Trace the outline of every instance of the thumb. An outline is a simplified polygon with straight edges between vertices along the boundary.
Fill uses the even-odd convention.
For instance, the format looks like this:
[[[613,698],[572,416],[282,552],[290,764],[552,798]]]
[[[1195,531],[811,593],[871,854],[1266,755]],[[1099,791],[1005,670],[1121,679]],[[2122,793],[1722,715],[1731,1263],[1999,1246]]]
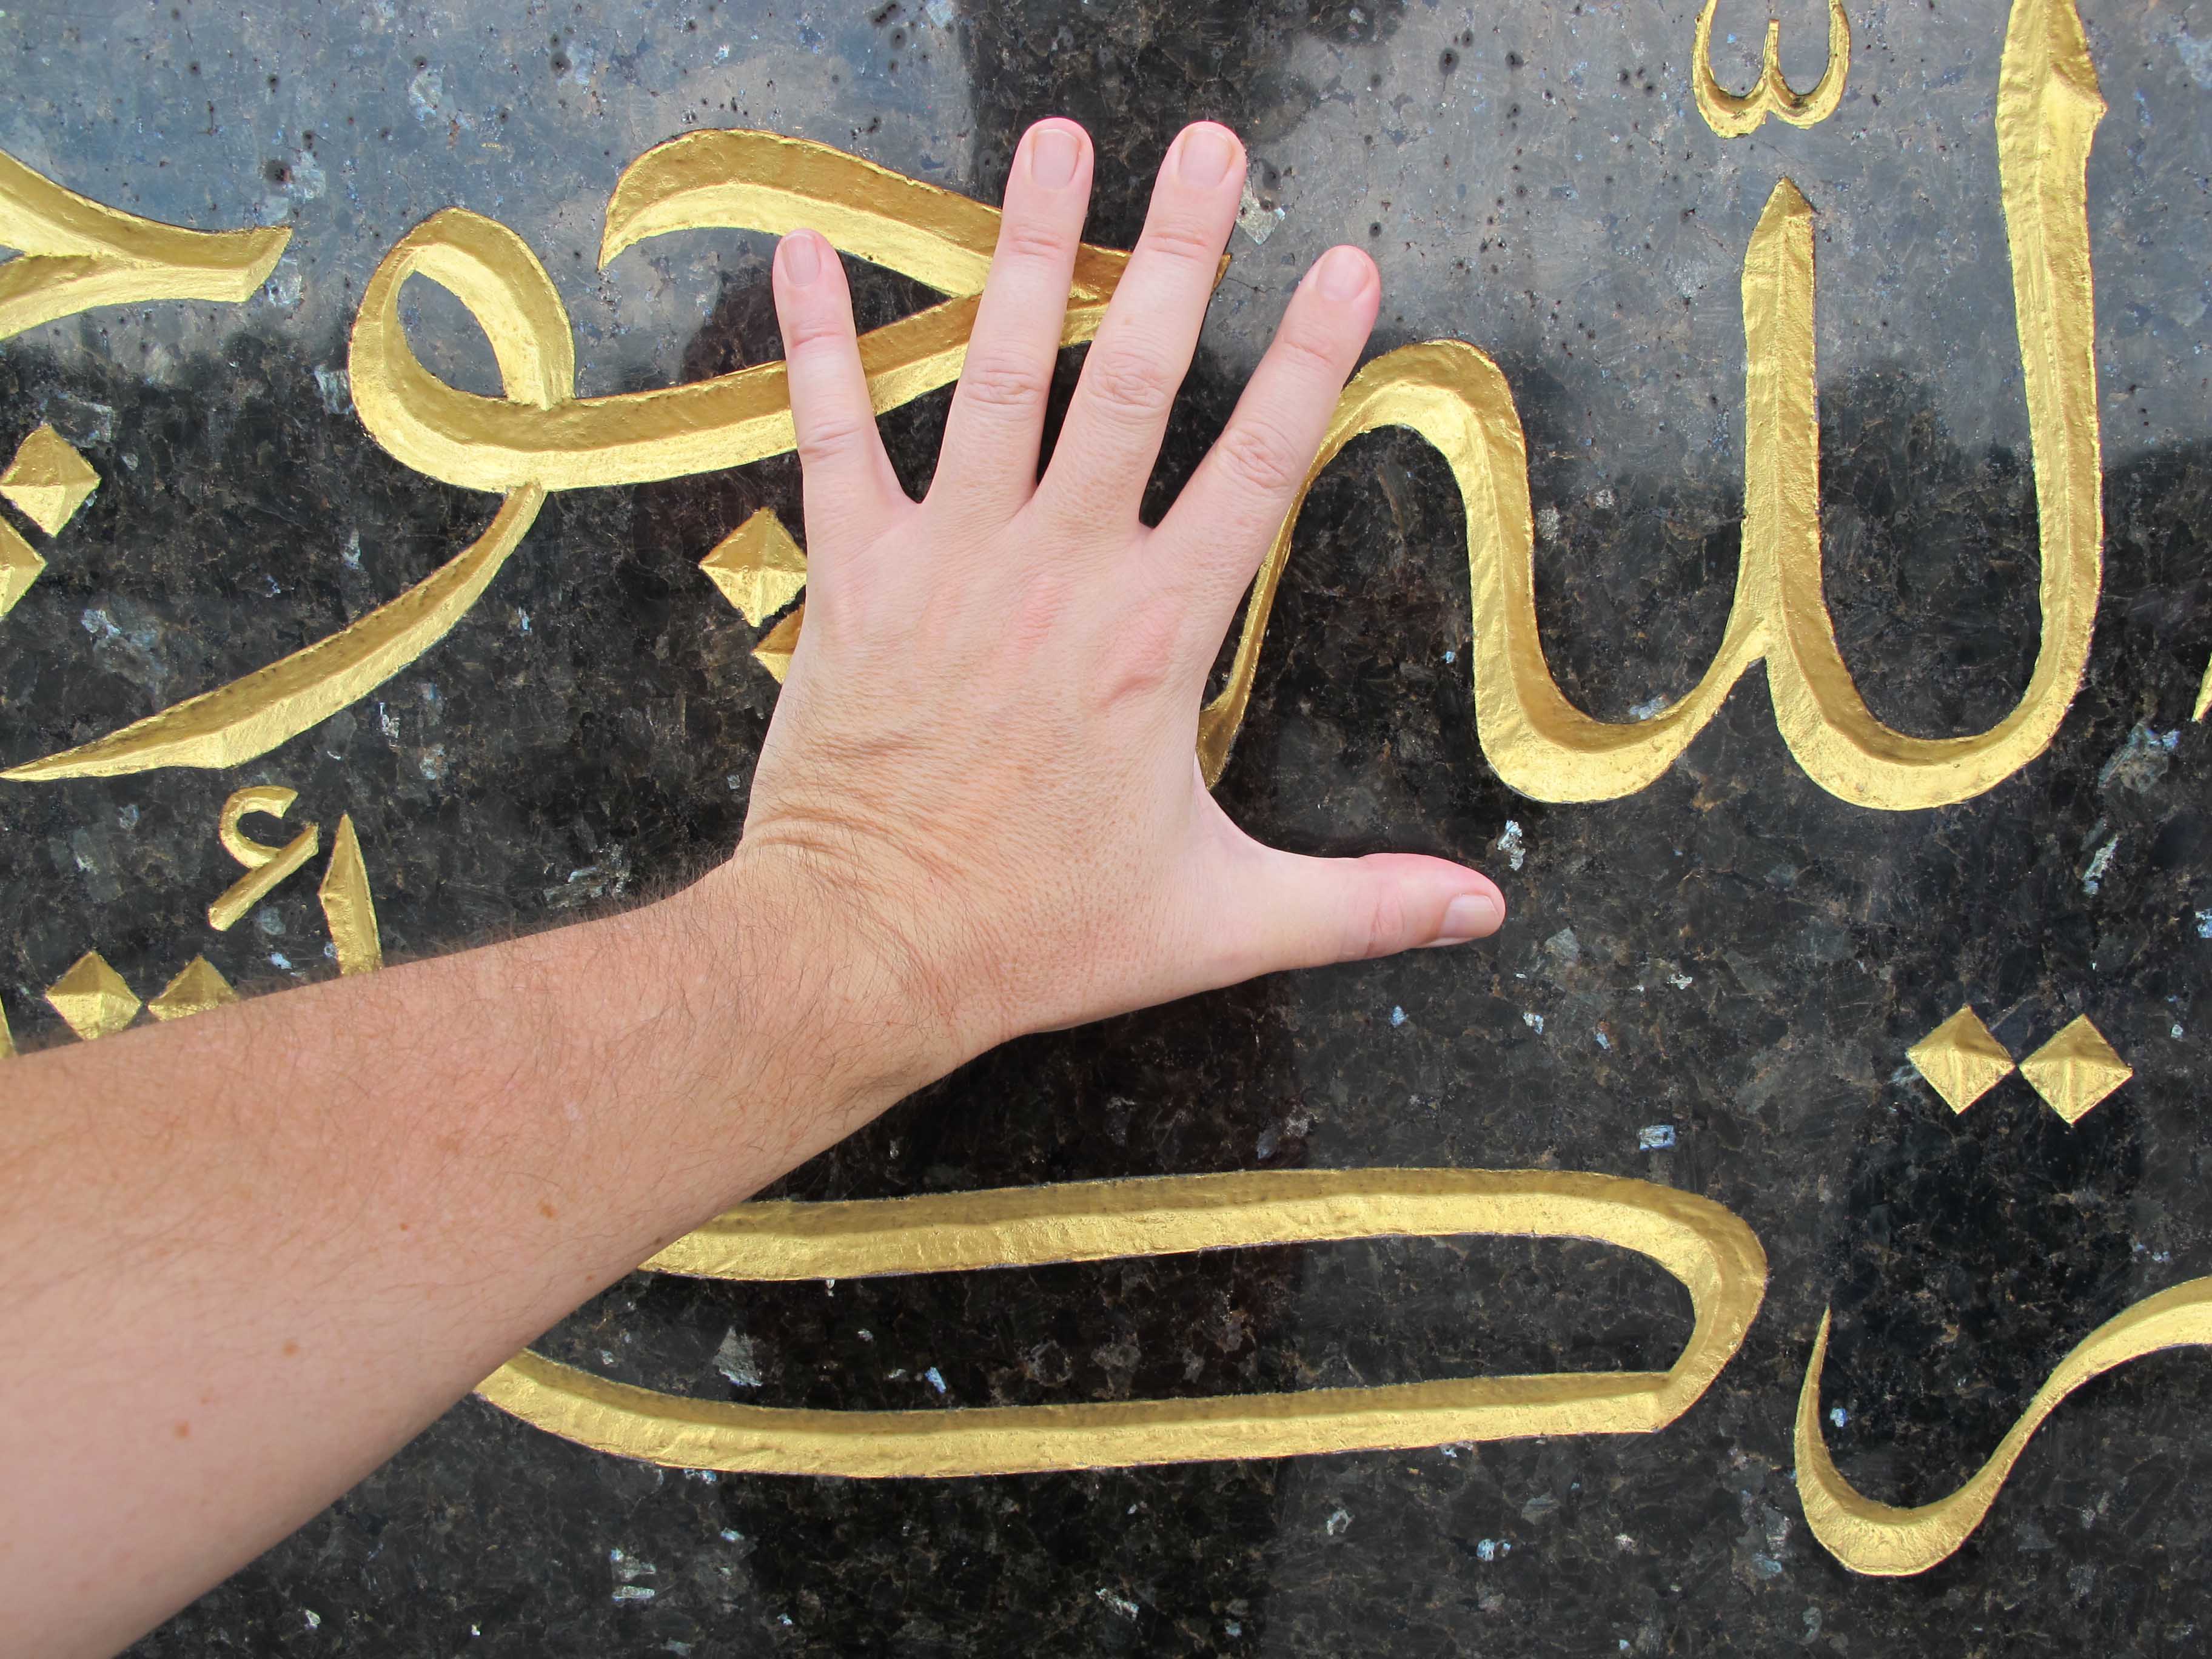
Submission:
[[[1378,957],[1417,947],[1457,944],[1490,936],[1501,926],[1506,911],[1503,895],[1487,876],[1443,860],[1413,854],[1380,854],[1350,859],[1314,858],[1267,849],[1247,892],[1249,924],[1233,949],[1256,957],[1247,970],[1250,975]]]

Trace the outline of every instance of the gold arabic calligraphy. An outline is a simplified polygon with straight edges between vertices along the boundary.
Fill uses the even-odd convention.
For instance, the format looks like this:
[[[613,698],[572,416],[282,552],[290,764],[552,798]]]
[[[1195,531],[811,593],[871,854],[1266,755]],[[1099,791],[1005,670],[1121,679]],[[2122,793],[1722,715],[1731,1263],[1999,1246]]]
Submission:
[[[1314,473],[1358,434],[1395,424],[1418,430],[1445,455],[1462,489],[1475,619],[1474,689],[1481,746],[1502,778],[1525,794],[1554,802],[1609,799],[1649,786],[1709,720],[1746,669],[1764,660],[1778,726],[1798,762],[1823,788],[1863,806],[1903,811],[1949,805],[1985,791],[2045,751],[2080,685],[2101,583],[2100,464],[2086,203],[2086,158],[2102,106],[2077,18],[2066,0],[2020,0],[2008,36],[1996,120],[2041,522],[2043,639],[2030,686],[2011,714],[1984,733],[1934,740],[1905,737],[1870,714],[1838,653],[1821,592],[1810,206],[1787,179],[1777,187],[1744,261],[1747,446],[1743,553],[1729,624],[1718,655],[1692,693],[1653,719],[1626,726],[1590,719],[1558,690],[1537,638],[1525,445],[1510,387],[1487,356],[1458,341],[1429,341],[1376,359],[1346,388]],[[414,588],[316,645],[112,733],[0,774],[18,781],[125,774],[160,766],[230,767],[264,753],[363,696],[445,636],[520,544],[550,491],[645,482],[740,465],[789,450],[793,439],[781,364],[660,390],[578,399],[572,329],[550,277],[521,239],[495,222],[456,208],[426,221],[391,251],[370,281],[352,334],[353,396],[368,429],[398,459],[433,477],[505,498],[483,537]],[[652,236],[714,226],[779,232],[809,222],[848,250],[937,288],[945,302],[868,335],[862,349],[878,409],[890,410],[957,378],[994,239],[997,213],[980,204],[811,143],[764,133],[713,131],[664,143],[628,168],[610,200],[601,262]],[[499,398],[461,392],[421,365],[398,320],[399,289],[417,274],[460,297],[490,339],[503,381]],[[1218,780],[1249,708],[1264,631],[1297,514],[1293,507],[1255,583],[1226,687],[1203,714],[1198,747],[1208,780]],[[1075,344],[1093,334],[1127,256],[1087,246],[1079,259],[1063,339]]]
[[[1376,359],[1346,387],[1312,476],[1360,433],[1404,425],[1441,450],[1462,494],[1475,625],[1474,693],[1482,748],[1508,784],[1548,801],[1609,799],[1645,787],[1674,761],[1751,665],[1764,662],[1778,728],[1807,775],[1841,799],[1886,811],[1936,807],[1984,792],[2048,747],[2082,678],[2101,581],[2100,461],[2087,216],[2086,159],[2104,106],[2072,0],[2015,0],[2000,70],[1996,129],[2040,523],[2042,641],[2028,689],[2008,716],[1979,735],[1907,738],[1871,715],[1839,653],[1821,592],[1812,205],[1789,179],[1777,183],[1743,259],[1747,447],[1741,564],[1723,644],[1696,689],[1673,707],[1632,726],[1593,720],[1559,692],[1538,641],[1525,440],[1505,377],[1473,345],[1432,340]],[[1480,1233],[1594,1239],[1647,1255],[1689,1289],[1696,1318],[1690,1341],[1668,1371],[1470,1378],[1249,1397],[891,1413],[781,1410],[674,1397],[613,1382],[526,1352],[482,1384],[487,1400],[555,1433],[608,1451],[684,1467],[854,1476],[958,1475],[1663,1428],[1697,1401],[1740,1348],[1765,1293],[1765,1256],[1745,1223],[1713,1202],[1643,1182],[1586,1174],[1425,1170],[1197,1176],[848,1204],[749,1204],[669,1247],[648,1268],[749,1281],[953,1271],[1328,1239]],[[445,637],[520,546],[550,492],[660,480],[747,464],[793,447],[783,369],[773,363],[660,391],[578,398],[571,324],[544,268],[517,234],[457,208],[429,218],[391,249],[367,287],[350,342],[353,397],[367,428],[392,455],[430,477],[502,497],[484,533],[432,575],[338,634],[95,741],[11,769],[18,781],[124,775],[162,766],[231,767],[265,752],[368,693]],[[627,169],[609,203],[601,264],[647,238],[711,226],[781,233],[802,224],[947,296],[861,343],[876,408],[888,411],[957,378],[996,236],[994,210],[821,146],[766,133],[716,131],[662,144]],[[173,298],[243,299],[270,274],[287,232],[188,232],[101,208],[0,155],[0,238],[22,252],[0,270],[0,338],[94,306]],[[1819,1430],[1825,1319],[1805,1376],[1796,1426],[1800,1485],[1814,1534],[1855,1571],[1915,1573],[1945,1558],[1979,1524],[2034,1428],[2082,1381],[2144,1352],[2212,1340],[2212,1280],[2157,1294],[2099,1328],[2058,1367],[1986,1466],[1952,1498],[1909,1511],[1864,1499],[1835,1470]],[[1718,88],[1708,61],[1713,3],[1698,17],[1693,76],[1698,106],[1724,137],[1753,131],[1770,114],[1802,126],[1831,114],[1843,96],[1851,40],[1840,3],[1830,0],[1830,63],[1810,94],[1787,86],[1771,23],[1759,85],[1741,97]],[[420,363],[399,321],[400,289],[415,275],[447,288],[484,329],[502,378],[496,398],[461,392]],[[244,816],[288,811],[295,792],[263,785],[232,795],[219,835],[246,873],[210,907],[210,925],[226,929],[320,849],[315,824],[275,847],[245,836]],[[1291,508],[1255,583],[1225,690],[1203,712],[1199,749],[1208,781],[1219,778],[1250,703],[1260,649],[1297,516]],[[382,957],[360,842],[344,817],[319,894],[342,971],[374,972]],[[122,1028],[140,1005],[106,962],[88,952],[51,996],[86,1036]],[[1086,246],[1079,259],[1063,340],[1093,337],[1127,256]],[[174,1018],[234,1000],[220,974],[197,958],[151,1007]],[[793,548],[777,592],[788,599],[804,566]]]

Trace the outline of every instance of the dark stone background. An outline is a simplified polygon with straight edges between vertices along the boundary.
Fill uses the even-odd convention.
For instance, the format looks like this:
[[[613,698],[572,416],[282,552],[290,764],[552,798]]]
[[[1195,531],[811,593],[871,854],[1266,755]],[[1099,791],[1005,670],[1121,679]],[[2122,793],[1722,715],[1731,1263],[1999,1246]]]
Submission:
[[[1224,800],[1255,832],[1305,849],[1421,847],[1486,863],[1516,913],[1492,945],[1267,981],[999,1051],[900,1107],[783,1188],[803,1197],[869,1196],[1170,1171],[1420,1164],[1580,1169],[1644,1176],[1729,1206],[1757,1229],[1773,1270],[1765,1308],[1742,1353],[1701,1403],[1664,1433],[951,1483],[701,1478],[599,1457],[468,1402],[300,1533],[136,1650],[221,1653],[1767,1653],[2185,1651],[2211,1618],[2201,1355],[2141,1361],[2084,1389],[2038,1436],[1983,1528],[1953,1560],[1903,1581],[1856,1579],[1803,1526],[1791,1479],[1790,1418],[1824,1306],[1837,1315],[1824,1401],[1844,1472],[1872,1496],[1926,1502],[1953,1489],[1993,1447],[2058,1358],[2139,1297],[2212,1267],[2192,1084],[2211,902],[2203,734],[2185,720],[2211,641],[2199,528],[2212,505],[2202,381],[2136,388],[2107,366],[2107,583],[2081,699],[2050,754],[1986,797],[1913,816],[1847,806],[1794,767],[1753,671],[1676,768],[1634,798],[1548,807],[1511,795],[1484,763],[1468,696],[1470,637],[1456,497],[1434,456],[1404,435],[1362,440],[1314,492]],[[203,908],[235,869],[216,846],[222,798],[268,779],[359,826],[392,955],[435,952],[635,899],[703,867],[734,843],[774,684],[748,658],[755,635],[693,568],[757,505],[799,522],[795,465],[558,498],[475,612],[441,646],[345,714],[232,774],[166,773],[0,792],[0,997],[21,1040],[49,1039],[40,994],[88,947],[149,996],[196,951],[243,985],[331,972],[306,880],[227,936]],[[298,247],[306,291],[182,321],[107,313],[0,345],[0,446],[50,419],[100,470],[86,509],[0,629],[0,751],[14,762],[101,733],[334,629],[421,577],[489,516],[381,454],[314,370],[343,362],[338,331],[365,269]],[[1281,1249],[1007,1273],[769,1288],[627,1280],[562,1324],[556,1354],[659,1389],[766,1403],[927,1407],[1412,1380],[1486,1370],[1663,1367],[1687,1332],[1687,1298],[1655,1268],[1599,1248],[1485,1239]],[[1097,137],[1101,199],[1091,234],[1126,246],[1146,177],[1182,120],[1237,124],[1264,202],[1342,163],[1300,135],[1317,111],[1418,153],[1407,93],[1538,75],[1576,106],[1584,6],[1526,8],[1516,43],[1435,6],[1011,3],[592,14],[514,26],[553,39],[511,108],[525,129],[556,97],[601,100],[611,131],[582,191],[681,127],[639,42],[815,33],[819,100],[847,143],[994,198],[1021,127],[1065,111]],[[2034,501],[2019,422],[2001,241],[1944,288],[1864,294],[1823,265],[1828,330],[1969,332],[2007,413],[1961,412],[1949,360],[1903,343],[1824,374],[1827,589],[1847,654],[1874,708],[1924,734],[1980,729],[2025,685],[2036,639]],[[1674,372],[1626,266],[1530,290],[1527,326],[1434,315],[1433,269],[1414,271],[1376,349],[1458,331],[1498,355],[1521,403],[1538,507],[1557,508],[1538,554],[1545,642],[1562,685],[1613,719],[1693,684],[1717,642],[1735,575],[1741,394],[1733,267],[1695,301],[1711,428],[1645,431],[1634,393],[1608,405],[1585,356],[1653,381]],[[2199,125],[2186,7],[2171,18],[2092,17],[2114,108],[2094,170],[2101,358],[2184,354],[2204,306],[2203,208],[2121,176],[2145,167],[2128,103]],[[501,212],[574,284],[586,368],[621,386],[692,377],[774,355],[763,249],[734,241],[658,266],[663,289],[710,273],[691,321],[649,348],[614,278],[556,266],[574,223],[453,182],[458,120],[398,127],[390,171],[400,199],[341,228],[368,256],[448,198]],[[223,23],[202,8],[11,8],[0,46],[19,52],[52,156],[116,152],[97,112],[131,71],[97,51],[125,38],[172,62],[244,26],[233,98],[283,76],[335,109],[362,55],[316,35],[307,12]],[[1905,1067],[1905,1049],[1970,1000],[2016,1055],[2087,1012],[2137,1076],[2076,1127],[2064,1125],[2016,1078],[1957,1118]],[[1176,423],[1159,495],[1186,477],[1227,409],[1278,295],[1231,291]],[[1985,137],[2001,7],[1957,25],[1988,82],[1959,119],[1979,150],[1864,163],[1878,184],[1942,197],[1953,171],[1992,179]],[[1636,181],[1656,223],[1720,191],[1732,261],[1774,166]],[[363,9],[412,85],[467,7]],[[887,422],[901,470],[925,482],[942,397]],[[1687,15],[1669,25],[1650,106],[1681,121]],[[1512,233],[1567,238],[1609,213],[1550,194]],[[1870,78],[1918,23],[1881,9],[1856,19]],[[923,297],[910,283],[859,270],[865,327]],[[238,223],[214,163],[174,216]],[[2147,763],[2107,768],[2136,731],[2179,735]],[[717,1370],[726,1336],[749,1345],[757,1382]],[[2112,294],[2172,290],[2162,325]],[[2096,848],[2119,844],[2094,895],[2081,874]],[[418,339],[462,326],[424,303]]]

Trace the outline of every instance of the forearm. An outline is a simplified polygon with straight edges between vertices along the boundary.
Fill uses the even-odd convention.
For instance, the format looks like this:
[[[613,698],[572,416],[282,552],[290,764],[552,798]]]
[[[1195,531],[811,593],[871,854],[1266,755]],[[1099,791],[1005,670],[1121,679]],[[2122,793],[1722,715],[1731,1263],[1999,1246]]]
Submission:
[[[0,1582],[16,1586],[0,1650],[107,1652],[277,1539],[362,1477],[520,1346],[656,1249],[881,1109],[908,1080],[865,1033],[866,960],[823,935],[804,890],[731,868],[706,902],[696,893],[621,916],[28,1058],[9,1067],[0,1120],[0,1311],[39,1360],[0,1381]],[[80,1501],[87,1489],[131,1494],[123,1512]]]

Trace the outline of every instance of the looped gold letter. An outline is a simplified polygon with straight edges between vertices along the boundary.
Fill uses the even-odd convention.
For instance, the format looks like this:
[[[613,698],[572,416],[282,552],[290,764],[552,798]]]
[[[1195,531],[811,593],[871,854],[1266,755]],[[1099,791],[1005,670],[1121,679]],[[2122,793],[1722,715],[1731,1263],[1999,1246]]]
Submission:
[[[1707,0],[1695,25],[1692,67],[1694,101],[1711,128],[1723,137],[1744,137],[1757,130],[1770,113],[1791,125],[1807,128],[1826,119],[1838,107],[1846,86],[1852,38],[1842,0],[1829,0],[1828,62],[1812,92],[1800,95],[1789,86],[1779,63],[1780,22],[1770,17],[1765,36],[1760,79],[1749,94],[1734,95],[1720,87],[1711,67],[1711,36],[1718,0]]]
[[[17,781],[129,774],[162,765],[228,768],[260,755],[365,695],[441,639],[471,606],[531,526],[549,491],[648,482],[734,466],[788,451],[794,445],[783,365],[767,363],[679,387],[577,399],[571,322],[544,267],[514,233],[481,215],[453,208],[428,219],[393,247],[369,280],[353,332],[349,365],[355,404],[373,436],[402,462],[441,481],[506,496],[496,518],[478,541],[407,592],[331,636],[256,672],[82,746],[0,774]],[[860,344],[877,410],[890,410],[957,378],[996,238],[997,210],[812,143],[749,131],[693,133],[648,151],[627,170],[610,200],[601,264],[647,237],[709,227],[782,232],[808,223],[853,252],[955,297],[868,335]],[[463,301],[491,342],[503,380],[499,398],[464,393],[435,377],[413,354],[398,314],[400,288],[414,274],[435,281]],[[1076,344],[1093,337],[1127,255],[1085,245],[1078,259],[1062,340]]]
[[[1996,114],[2001,174],[2039,512],[2041,645],[2027,691],[2006,719],[1977,736],[1923,740],[1887,728],[1867,709],[1838,652],[1821,591],[1810,206],[1787,179],[1778,187],[1750,242],[1742,283],[1747,355],[1746,487],[1741,557],[1732,610],[1718,653],[1693,691],[1655,718],[1632,725],[1597,721],[1567,702],[1544,663],[1534,603],[1532,526],[1524,440],[1509,386],[1489,357],[1463,343],[1433,342],[1402,348],[1370,363],[1346,389],[1308,483],[1352,437],[1387,426],[1408,426],[1437,447],[1452,467],[1463,498],[1473,603],[1474,693],[1481,746],[1501,778],[1521,793],[1547,801],[1608,800],[1650,785],[1706,724],[1745,670],[1764,659],[1778,724],[1796,759],[1822,787],[1859,805],[1899,811],[1947,805],[1984,792],[2041,755],[2057,732],[2086,667],[2101,579],[2101,465],[2086,201],[2086,156],[2104,106],[2071,0],[2017,0],[2006,40]],[[1225,689],[1201,716],[1199,753],[1209,781],[1219,777],[1249,702],[1259,649],[1297,519],[1293,507],[1258,574]]]
[[[1537,1170],[1361,1170],[1206,1174],[856,1202],[745,1204],[670,1247],[647,1269],[750,1281],[950,1272],[1326,1240],[1471,1234],[1593,1239],[1649,1256],[1690,1291],[1695,1323],[1685,1348],[1667,1372],[1556,1373],[1238,1396],[925,1411],[829,1411],[757,1407],[665,1395],[607,1380],[526,1352],[478,1386],[483,1398],[540,1428],[603,1451],[674,1467],[848,1477],[952,1477],[1419,1446],[1543,1435],[1656,1432],[1692,1406],[1738,1351],[1764,1297],[1766,1258],[1751,1229],[1717,1203],[1633,1179]]]

